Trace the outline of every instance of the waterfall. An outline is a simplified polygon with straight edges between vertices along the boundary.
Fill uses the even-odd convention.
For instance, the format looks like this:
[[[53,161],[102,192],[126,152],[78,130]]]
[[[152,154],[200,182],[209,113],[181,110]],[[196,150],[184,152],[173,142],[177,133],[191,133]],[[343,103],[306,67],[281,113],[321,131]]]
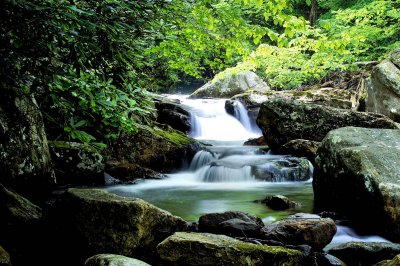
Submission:
[[[240,101],[235,101],[234,108],[234,115],[240,122],[244,127],[246,130],[251,131],[253,130],[247,110],[244,106]]]
[[[193,171],[199,169],[199,168],[204,166],[213,161],[217,158],[216,157],[213,153],[203,150],[201,150],[196,153],[191,162],[189,169]]]

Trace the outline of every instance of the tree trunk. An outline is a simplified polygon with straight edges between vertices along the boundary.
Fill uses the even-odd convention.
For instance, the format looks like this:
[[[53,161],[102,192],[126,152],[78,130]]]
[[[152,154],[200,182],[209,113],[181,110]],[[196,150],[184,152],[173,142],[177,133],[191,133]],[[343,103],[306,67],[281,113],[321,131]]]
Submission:
[[[312,0],[311,3],[311,8],[310,12],[309,21],[312,27],[313,26],[314,26],[317,19],[317,0]]]

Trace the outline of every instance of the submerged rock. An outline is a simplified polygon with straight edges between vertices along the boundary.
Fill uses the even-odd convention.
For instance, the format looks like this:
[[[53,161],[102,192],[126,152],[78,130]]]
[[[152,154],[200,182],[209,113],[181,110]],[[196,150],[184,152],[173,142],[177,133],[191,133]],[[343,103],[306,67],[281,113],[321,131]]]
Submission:
[[[318,250],[322,250],[326,245],[330,243],[336,232],[336,226],[333,220],[329,218],[321,218],[319,215],[299,213],[298,214],[292,215],[282,220],[267,224],[263,229],[264,239],[279,241],[285,244],[292,245],[299,245],[306,244]]]
[[[400,183],[399,179],[400,173],[400,130],[380,129],[371,129],[351,127],[347,127],[331,131],[322,142],[317,154],[313,185],[316,209],[335,211],[340,212],[359,224],[362,228],[384,233],[387,237],[396,241],[400,240]]]
[[[270,89],[268,85],[257,76],[254,72],[248,71],[245,71],[234,74],[229,73],[222,76],[218,76],[191,94],[189,98],[227,98],[243,92],[250,89],[256,91],[264,92]]]
[[[157,246],[158,253],[162,259],[173,265],[256,265],[302,265],[303,259],[303,254],[299,251],[281,247],[261,245],[256,245],[240,241],[227,236],[204,233],[190,233],[178,232],[166,239]]]
[[[395,256],[400,253],[400,244],[389,243],[379,242],[348,242],[335,247],[329,250],[328,253],[333,255],[344,261],[348,265],[373,265],[383,260],[391,259]]]
[[[142,261],[132,258],[124,256],[112,254],[99,254],[89,258],[84,262],[83,266],[150,266],[150,264],[148,264]]]
[[[340,109],[314,104],[306,104],[302,102],[283,99],[276,99],[270,101],[264,102],[261,107],[260,112],[257,119],[257,123],[261,129],[268,146],[273,150],[279,150],[280,146],[294,139],[303,139],[315,141],[321,141],[329,131],[338,128],[348,126],[355,126],[371,128],[387,128],[396,129],[397,125],[392,121],[383,115],[370,113],[359,112],[348,110]]]
[[[47,140],[45,132],[41,113],[33,96],[19,92],[10,90],[6,92],[3,90],[0,100],[0,182],[15,189],[20,193],[27,194],[40,194],[41,191],[48,189],[56,183],[55,177],[51,163]]]
[[[298,206],[300,206],[300,204],[290,200],[290,199],[284,196],[280,195],[275,195],[271,196],[268,196],[264,199],[258,202],[260,202],[265,204],[269,207],[274,210],[285,210],[290,208],[294,208]]]
[[[380,113],[385,115],[397,122],[400,122],[400,68],[399,64],[400,58],[400,49],[393,51],[389,59],[384,60],[374,68],[370,79],[366,82],[367,96],[366,107],[367,111]]]
[[[74,255],[74,259],[79,260],[95,254],[104,253],[118,254],[132,257],[145,258],[150,261],[154,255],[156,245],[168,236],[177,231],[185,230],[187,226],[185,221],[140,199],[123,197],[96,189],[68,189],[59,201],[54,205],[51,224],[57,225],[57,231],[53,234],[57,238],[61,238],[66,246],[53,251],[55,257],[66,257],[66,252]],[[70,265],[77,262],[70,262]]]

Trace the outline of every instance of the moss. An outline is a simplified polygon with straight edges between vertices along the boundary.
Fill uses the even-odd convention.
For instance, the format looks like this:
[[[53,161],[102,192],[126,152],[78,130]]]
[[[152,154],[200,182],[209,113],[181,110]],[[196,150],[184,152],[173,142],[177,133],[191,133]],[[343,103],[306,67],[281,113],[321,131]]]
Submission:
[[[179,131],[173,129],[169,127],[166,127],[163,129],[157,126],[153,127],[154,128],[146,127],[145,130],[146,130],[152,134],[158,136],[162,137],[166,139],[170,142],[177,145],[181,146],[194,143],[196,142],[192,139],[188,137]]]

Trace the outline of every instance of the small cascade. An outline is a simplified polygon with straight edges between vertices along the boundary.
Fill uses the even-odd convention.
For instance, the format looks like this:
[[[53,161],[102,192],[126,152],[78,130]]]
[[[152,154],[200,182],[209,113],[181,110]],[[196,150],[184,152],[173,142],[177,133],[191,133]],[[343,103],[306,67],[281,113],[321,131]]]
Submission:
[[[255,179],[253,175],[251,175],[251,166],[246,166],[239,168],[233,168],[221,165],[209,165],[196,172],[197,180],[204,182],[241,182],[254,181]]]
[[[248,131],[252,131],[253,130],[252,127],[248,114],[247,110],[244,106],[240,101],[235,101],[234,108],[234,115],[240,122]]]
[[[197,152],[193,158],[190,165],[189,170],[193,171],[198,169],[217,159],[217,158],[213,153],[203,150],[201,150]]]

